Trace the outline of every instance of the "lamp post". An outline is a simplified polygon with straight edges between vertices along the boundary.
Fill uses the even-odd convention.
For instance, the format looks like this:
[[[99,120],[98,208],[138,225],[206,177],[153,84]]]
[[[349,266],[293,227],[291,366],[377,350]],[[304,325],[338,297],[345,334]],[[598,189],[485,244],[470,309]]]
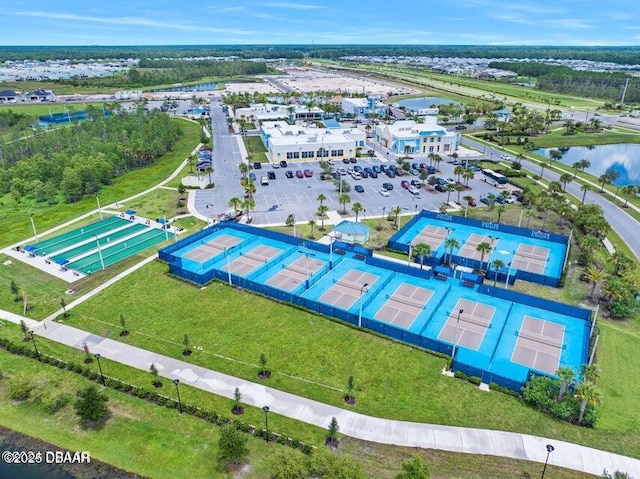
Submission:
[[[227,265],[228,279],[229,286],[230,285],[232,285],[231,272],[231,267],[228,249],[228,248],[229,247],[225,248],[225,253]]]
[[[174,386],[175,384],[178,399],[179,409],[180,414],[182,414],[183,411],[182,410],[181,400],[180,396],[179,389],[180,380],[176,378],[176,379],[173,380]]]
[[[506,279],[505,284],[505,289],[508,289],[509,282],[510,276],[510,271],[511,263],[510,261],[507,265],[508,270]]]
[[[363,284],[360,290],[360,299],[359,310],[358,323],[358,327],[361,327],[362,323],[362,319],[363,299],[363,293],[366,287],[368,287],[368,283],[364,283],[366,284]]]
[[[30,217],[31,223],[35,238],[36,238],[36,242],[39,242],[39,239],[36,230],[34,219],[34,214],[32,213],[31,212]]]
[[[101,209],[100,200],[99,202],[99,197],[96,193],[96,199],[99,213],[101,221],[103,218],[103,214]]]
[[[385,212],[386,210],[386,206],[383,206],[383,220],[386,214]]]
[[[408,260],[407,265],[409,266],[411,265],[412,253],[412,243],[409,243],[408,258]]]
[[[105,386],[105,380],[103,372],[100,361],[101,355],[98,353],[97,353],[93,356],[96,358],[98,365],[100,373],[102,385]]]
[[[452,364],[455,359],[455,355],[457,347],[458,340],[459,324],[460,319],[461,315],[464,311],[463,309],[460,309],[457,316],[456,327],[456,329],[454,341],[454,345],[452,351]]]
[[[291,216],[293,220],[293,235],[295,239],[296,237],[296,225],[295,214],[291,214]]]
[[[265,441],[268,442],[269,442],[268,420],[268,416],[269,410],[270,410],[268,406],[263,406],[263,408],[262,409],[265,414]]]
[[[31,330],[30,329],[29,334],[31,337],[33,343],[37,358],[40,362],[40,355],[37,347],[33,330]]]
[[[163,226],[163,227],[165,231],[165,240],[168,240],[168,226],[166,218],[166,214],[164,210],[162,210],[164,223]]]
[[[550,453],[554,451],[554,446],[550,444],[547,444],[546,446],[547,454],[544,465],[542,473],[541,479],[544,479],[545,474],[547,465],[548,463]]]
[[[92,236],[96,239],[96,243],[99,256],[101,265],[101,269],[104,270],[105,268],[105,266],[103,258],[99,241],[97,235],[93,234]]]

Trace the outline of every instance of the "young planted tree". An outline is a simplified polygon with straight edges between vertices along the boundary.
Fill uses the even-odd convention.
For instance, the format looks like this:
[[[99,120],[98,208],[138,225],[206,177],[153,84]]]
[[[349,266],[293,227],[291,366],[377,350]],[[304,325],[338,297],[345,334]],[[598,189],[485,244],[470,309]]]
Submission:
[[[241,394],[240,389],[236,386],[234,393],[234,404],[232,409],[232,413],[236,415],[240,415],[244,413],[244,408],[241,404],[242,395]]]
[[[571,386],[575,383],[576,377],[575,371],[571,368],[562,366],[556,372],[556,374],[559,378],[560,382],[560,387],[557,399],[558,402],[562,401],[567,388]]]
[[[316,221],[312,219],[312,220],[309,221],[308,224],[310,227],[310,232],[309,239],[315,239],[314,232],[315,227],[317,223],[316,222]]]
[[[19,302],[23,299],[22,298],[20,294],[20,289],[18,284],[13,280],[10,283],[10,289],[11,293],[14,297],[14,302]]]
[[[431,479],[431,473],[428,465],[423,462],[420,457],[416,455],[410,460],[402,463],[402,472],[396,475],[395,479]]]
[[[162,383],[159,378],[159,372],[156,366],[152,363],[150,366],[149,371],[152,377],[152,383],[154,387],[158,388],[162,387]]]
[[[350,203],[351,203],[351,199],[349,195],[345,194],[343,194],[339,196],[338,201],[341,206],[342,204],[342,209],[341,214],[346,215],[347,214],[346,205]]]
[[[448,237],[445,241],[444,246],[445,244],[445,249],[449,251],[449,257],[448,264],[450,265],[452,261],[453,250],[460,247],[459,243],[456,239],[452,237]]]
[[[576,388],[576,398],[580,401],[580,405],[578,423],[583,423],[585,411],[588,405],[595,406],[599,405],[601,401],[601,396],[594,383],[587,381],[582,381]]]
[[[420,259],[420,266],[423,270],[424,261],[425,257],[429,257],[431,254],[431,248],[429,244],[425,243],[417,243],[413,249],[414,254],[416,254]]]
[[[500,204],[495,209],[496,214],[497,212],[497,223],[500,224],[502,214],[506,211],[506,207],[504,205]]]
[[[123,314],[120,314],[119,318],[119,322],[121,327],[121,330],[119,334],[122,337],[129,336],[130,332],[126,327],[126,323]]]
[[[99,391],[97,386],[92,384],[77,392],[77,398],[74,404],[74,408],[83,426],[88,427],[97,426],[109,416],[108,404],[108,397]]]
[[[337,448],[339,444],[338,437],[339,427],[337,419],[333,417],[328,428],[328,433],[327,438],[325,442],[326,445],[335,448]]]
[[[499,271],[506,265],[504,261],[500,259],[496,259],[491,262],[495,272],[494,281],[493,287],[494,286],[495,287],[497,283],[498,275]]]
[[[320,231],[325,231],[324,221],[325,219],[326,214],[329,210],[329,207],[326,205],[320,205],[317,210],[317,215],[320,217],[321,221]]]
[[[633,185],[627,185],[623,187],[621,191],[625,198],[625,201],[623,205],[623,208],[628,208],[628,201],[630,196],[633,195],[637,194],[640,190],[640,188],[637,187]]]
[[[355,386],[354,377],[350,375],[347,382],[347,392],[344,398],[344,399],[347,404],[355,404],[356,400],[356,399],[353,393],[354,393]]]
[[[263,353],[261,353],[259,359],[260,368],[261,368],[259,373],[258,376],[260,379],[268,379],[271,375],[271,371],[267,369],[267,363],[268,361],[266,355]]]
[[[190,340],[189,336],[185,333],[183,337],[182,346],[183,344],[183,349],[182,353],[184,356],[188,356],[192,354],[192,352],[190,348]]]
[[[242,200],[237,197],[233,197],[229,199],[228,206],[232,208],[233,208],[235,216],[238,216],[238,212],[242,204]]]
[[[24,342],[28,342],[31,338],[29,334],[29,329],[26,324],[24,320],[20,319],[20,329],[23,334],[24,338],[23,339]]]
[[[85,355],[85,359],[84,360],[85,364],[89,364],[93,362],[93,357],[90,351],[90,349],[86,341],[83,344],[83,351]]]
[[[591,265],[586,269],[584,277],[592,285],[589,297],[592,301],[594,297],[595,290],[598,284],[603,282],[607,277],[607,272],[603,269],[598,269],[595,265]]]

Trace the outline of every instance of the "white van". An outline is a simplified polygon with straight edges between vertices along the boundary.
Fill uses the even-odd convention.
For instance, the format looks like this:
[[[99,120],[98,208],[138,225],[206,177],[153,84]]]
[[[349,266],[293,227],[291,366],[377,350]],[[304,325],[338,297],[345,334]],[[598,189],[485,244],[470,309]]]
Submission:
[[[269,185],[269,181],[267,177],[266,176],[262,176],[260,180],[261,185]]]

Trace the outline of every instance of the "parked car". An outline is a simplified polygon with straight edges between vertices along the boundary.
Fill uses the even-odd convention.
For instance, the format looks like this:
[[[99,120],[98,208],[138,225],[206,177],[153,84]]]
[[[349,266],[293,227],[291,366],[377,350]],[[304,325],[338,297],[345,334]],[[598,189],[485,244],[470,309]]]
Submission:
[[[305,169],[304,172],[304,176],[307,177],[312,177],[313,175],[313,174],[312,170],[308,169]]]
[[[475,198],[470,198],[467,203],[468,205],[473,207],[477,206],[477,202],[476,202]]]
[[[389,170],[394,171],[392,172],[397,173],[398,171],[398,167],[395,165],[389,165]]]
[[[386,183],[383,183],[382,187],[387,190],[393,190],[393,184],[388,182],[384,182]]]
[[[347,174],[347,170],[344,168],[338,168],[337,173],[342,176],[345,176]]]
[[[294,174],[292,170],[287,170],[285,174],[286,177],[289,178],[293,178],[294,176]]]
[[[510,204],[514,204],[515,202],[515,198],[511,195],[507,196],[504,196],[504,199],[505,203]]]
[[[392,172],[394,171],[388,170],[386,173],[386,175],[390,178],[394,178],[396,177],[396,173]]]
[[[355,157],[351,157],[350,159],[349,157],[349,162],[353,164],[357,163],[357,159]]]
[[[414,176],[416,176],[420,173],[419,172],[417,169],[413,169],[413,168],[409,170],[409,173]]]
[[[420,165],[419,164],[414,162],[414,163],[411,164],[411,169],[415,169],[416,170],[420,169]]]
[[[455,185],[456,183],[456,182],[452,177],[451,179],[450,177],[445,180],[447,185],[448,184]]]
[[[339,179],[341,177],[340,173],[336,172],[334,172],[330,175],[336,180]]]
[[[418,195],[420,194],[420,190],[414,186],[410,186],[408,189],[409,192],[414,195]]]
[[[411,185],[416,187],[419,188],[423,185],[422,184],[419,180],[415,179],[412,179],[410,182]]]
[[[383,165],[380,166],[379,169],[381,172],[387,173],[390,169],[388,165],[383,164]],[[375,172],[375,168],[374,166],[374,170]]]
[[[350,166],[350,167],[347,168],[347,173],[350,175],[354,173],[355,172],[354,168]]]
[[[428,174],[435,174],[437,171],[437,169],[433,166],[427,166],[425,169]]]
[[[367,155],[372,156],[376,155],[375,154],[375,151],[373,149],[369,149],[367,152]]]
[[[272,168],[274,169],[278,169],[280,168],[280,164],[275,162],[273,163],[271,163]]]
[[[464,125],[457,125],[455,128],[455,130],[465,130],[468,128]]]
[[[435,190],[439,192],[446,192],[447,190],[446,186],[442,184],[436,184],[435,186]]]
[[[372,166],[372,171],[376,173],[380,173],[382,171],[380,166],[376,165]]]
[[[438,185],[445,185],[446,183],[446,182],[443,178],[439,177],[436,177],[436,181]]]
[[[355,185],[354,190],[359,193],[363,193],[364,191],[364,187],[360,185]]]
[[[270,171],[267,173],[268,179],[272,180],[276,179],[276,175],[275,172],[271,171]]]
[[[332,160],[326,160],[327,164],[329,165],[333,165],[336,163]]]
[[[287,166],[287,162],[283,160],[281,161],[279,162],[281,163],[279,163],[281,167],[286,168]]]
[[[344,164],[348,164],[349,162],[349,158],[343,158],[342,161]]]
[[[269,185],[269,181],[267,177],[266,176],[262,176],[260,180],[261,185]]]
[[[500,159],[506,161],[510,161],[512,160],[510,156],[505,154],[501,154]]]
[[[370,174],[373,170],[372,171],[371,167],[367,167],[369,166],[365,167],[364,166],[363,171],[364,171]]]
[[[304,178],[304,175],[302,171],[300,170],[296,170],[295,174],[297,178]]]
[[[353,167],[354,171],[361,173],[363,170],[363,169],[360,165],[356,165]]]
[[[256,177],[255,173],[251,172],[250,174],[249,172],[249,179],[252,181],[256,181],[257,177]]]
[[[500,204],[504,204],[505,203],[505,199],[504,196],[500,195],[499,195],[495,198],[495,202],[496,202]]]
[[[253,164],[253,168],[256,169],[262,169],[262,164],[259,162],[254,162]]]
[[[360,180],[362,179],[362,175],[361,177],[360,173],[354,171],[351,175],[351,177],[355,180]]]
[[[400,184],[401,187],[405,189],[407,189],[411,186],[408,180],[402,180]]]
[[[390,195],[389,190],[385,189],[386,188],[382,188],[379,190],[379,194],[384,197],[389,197]]]
[[[360,174],[362,178],[368,178],[370,176],[368,172],[363,170]]]
[[[480,202],[484,204],[488,205],[490,204],[490,200],[486,197],[484,197],[480,199]]]

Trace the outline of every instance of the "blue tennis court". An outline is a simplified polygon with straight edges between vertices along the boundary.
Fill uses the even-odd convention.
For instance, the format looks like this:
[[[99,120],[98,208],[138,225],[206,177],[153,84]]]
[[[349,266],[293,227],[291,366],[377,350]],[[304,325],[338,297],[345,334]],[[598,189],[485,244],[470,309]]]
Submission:
[[[491,270],[491,263],[498,259],[502,260],[505,266],[501,271],[493,274],[499,274],[500,280],[504,282],[505,276],[557,287],[563,270],[568,248],[569,238],[547,232],[533,230],[495,223],[470,219],[438,213],[422,211],[389,240],[389,248],[407,252],[409,248],[421,243],[427,243],[432,249],[432,262],[451,262],[456,265],[485,270]],[[483,255],[476,249],[480,243],[488,243],[492,250],[487,254]],[[447,243],[452,244],[454,239],[457,246],[449,247]]]
[[[223,222],[161,250],[160,258],[168,262],[172,273],[202,285],[215,278],[268,295],[279,300],[300,305],[406,342],[454,356],[453,368],[514,389],[521,387],[531,372],[554,375],[560,365],[578,369],[587,360],[590,329],[590,311],[486,285],[469,286],[466,282],[452,278],[436,279],[431,270],[395,263],[374,257],[369,250],[339,242],[332,247],[245,225]]]

